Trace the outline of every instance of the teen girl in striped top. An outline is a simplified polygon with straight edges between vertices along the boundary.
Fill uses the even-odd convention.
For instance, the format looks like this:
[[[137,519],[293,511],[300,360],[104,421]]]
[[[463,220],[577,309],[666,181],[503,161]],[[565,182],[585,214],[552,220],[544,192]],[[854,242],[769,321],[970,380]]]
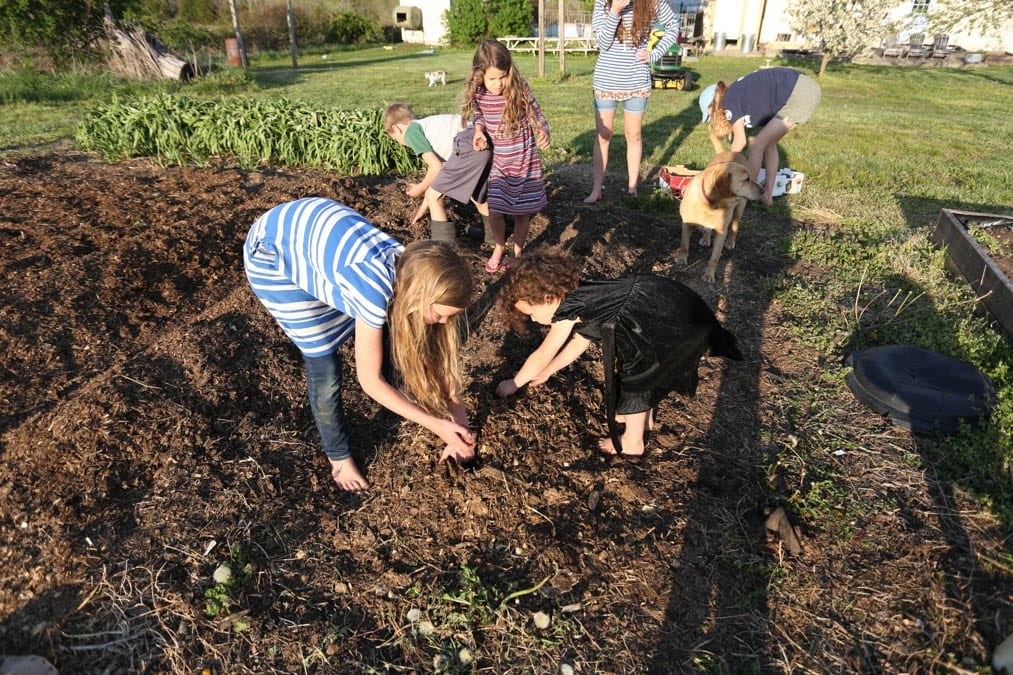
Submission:
[[[388,409],[431,430],[447,444],[439,460],[469,461],[474,455],[474,443],[461,398],[463,387],[459,361],[460,321],[473,293],[473,282],[469,268],[447,243],[427,240],[404,247],[347,206],[324,198],[305,198],[274,207],[252,224],[244,248],[244,267],[254,293],[301,352],[306,366],[310,405],[335,482],[343,490],[358,491],[370,487],[353,460],[341,402],[342,346],[354,334],[356,374],[364,392]],[[408,396],[385,380],[385,329],[389,329],[390,353]]]
[[[593,152],[593,189],[584,202],[593,203],[602,198],[602,191],[615,115],[619,102],[623,103],[624,131],[627,145],[628,193],[636,194],[642,156],[642,124],[652,86],[649,62],[657,62],[679,38],[679,23],[667,0],[595,0],[592,27],[598,47],[598,55],[593,78],[597,140]],[[663,25],[664,35],[651,51],[647,50],[648,40],[655,20]]]

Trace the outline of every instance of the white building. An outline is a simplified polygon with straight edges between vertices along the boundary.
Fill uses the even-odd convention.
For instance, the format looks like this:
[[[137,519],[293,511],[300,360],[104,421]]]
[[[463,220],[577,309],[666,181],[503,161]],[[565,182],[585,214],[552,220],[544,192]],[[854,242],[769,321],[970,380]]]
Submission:
[[[412,4],[397,6],[394,10],[394,24],[401,28],[403,42],[431,45],[437,45],[443,41],[446,31],[446,27],[443,20],[443,14],[451,7],[451,0],[406,0]]]
[[[718,48],[723,41],[744,51],[751,51],[757,46],[780,43],[802,46],[804,40],[791,30],[787,10],[792,0],[711,0],[702,4],[704,16],[704,36]],[[954,30],[949,33],[949,47],[958,47],[971,52],[1005,51],[1013,54],[1013,19],[1008,19],[996,33],[984,35],[972,29]],[[891,11],[888,19],[899,22],[902,26],[900,37],[904,41],[913,33],[927,33],[929,16],[941,6],[945,6],[945,0],[908,0]],[[926,41],[931,45],[933,35],[926,35]],[[877,37],[869,47],[879,46]],[[972,2],[975,0],[951,0],[955,2]]]
[[[714,48],[733,47],[748,53],[770,45],[804,46],[803,39],[791,30],[787,10],[792,0],[707,0],[689,1],[669,0],[676,12],[701,12],[703,28],[696,31]],[[432,45],[440,44],[447,33],[442,14],[451,7],[451,0],[401,0],[412,4],[400,5],[394,9],[394,23],[402,29],[402,38],[405,42]],[[949,47],[958,47],[970,52],[1003,51],[1013,53],[1013,19],[1008,19],[997,33],[987,35],[971,30],[949,32]],[[929,15],[947,0],[907,0],[892,11],[889,18],[901,22],[903,26],[900,36],[902,40],[915,33],[925,33]],[[588,30],[588,26],[567,23],[565,27],[566,35],[572,38],[571,30],[578,35]],[[552,38],[559,29],[553,26],[547,28],[547,35]],[[877,36],[868,47],[877,47],[880,41]],[[930,45],[933,37],[926,34],[926,40]],[[976,0],[950,0],[954,2],[972,2]]]

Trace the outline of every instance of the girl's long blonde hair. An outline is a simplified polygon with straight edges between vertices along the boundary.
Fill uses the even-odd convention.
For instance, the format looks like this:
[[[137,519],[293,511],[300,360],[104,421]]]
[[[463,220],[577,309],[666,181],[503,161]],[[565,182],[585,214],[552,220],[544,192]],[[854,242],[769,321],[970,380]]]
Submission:
[[[633,0],[633,17],[630,32],[629,44],[638,45],[646,41],[651,29],[656,13],[656,0]],[[625,36],[626,32],[624,21],[620,21],[617,27],[615,37],[620,42],[626,42]],[[606,12],[612,8],[612,0],[606,0]]]
[[[727,88],[725,81],[718,81],[715,88],[714,96],[708,107],[709,119],[709,134],[713,144],[716,139],[719,143],[732,134],[732,124],[728,119],[726,112],[723,105],[723,101]]]
[[[392,359],[403,380],[407,391],[418,405],[433,415],[450,416],[450,403],[463,392],[463,380],[459,358],[465,312],[460,312],[443,324],[426,324],[424,318],[427,311],[433,303],[464,309],[470,304],[474,286],[469,266],[447,243],[425,239],[408,245],[397,262],[392,303],[389,313]]]
[[[491,67],[507,72],[509,76],[504,88],[503,95],[506,100],[500,128],[495,130],[489,128],[490,133],[497,132],[510,134],[527,123],[531,113],[530,106],[530,88],[515,66],[509,51],[503,44],[493,39],[481,41],[474,54],[472,69],[465,86],[461,111],[462,117],[462,125],[466,124],[473,112],[472,104],[476,94],[484,85],[484,71]]]

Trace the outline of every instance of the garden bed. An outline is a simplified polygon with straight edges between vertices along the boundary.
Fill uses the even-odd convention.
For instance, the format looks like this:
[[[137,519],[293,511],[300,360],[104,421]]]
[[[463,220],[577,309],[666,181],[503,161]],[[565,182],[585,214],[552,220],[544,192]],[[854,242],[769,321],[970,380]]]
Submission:
[[[0,258],[5,274],[0,297],[0,654],[40,653],[65,673],[461,673],[884,672],[971,672],[983,667],[1010,627],[1009,532],[975,496],[942,478],[926,458],[924,444],[857,401],[833,372],[841,357],[800,343],[788,309],[772,298],[772,287],[822,270],[788,259],[786,241],[801,224],[759,207],[747,208],[736,249],[723,254],[717,284],[699,281],[705,252],[694,245],[689,268],[671,262],[680,235],[675,209],[649,214],[615,197],[626,185],[607,184],[610,200],[588,207],[589,166],[552,166],[549,207],[532,222],[531,246],[559,246],[582,259],[590,279],[654,270],[696,288],[740,340],[744,362],[705,358],[696,398],[670,397],[661,405],[645,462],[606,462],[593,449],[605,429],[597,348],[537,388],[510,402],[494,399],[495,384],[515,370],[542,336],[513,334],[494,305],[500,278],[481,271],[488,250],[472,239],[458,239],[478,282],[463,353],[467,406],[478,437],[478,460],[468,468],[438,464],[439,439],[379,408],[356,384],[350,350],[344,398],[353,440],[373,487],[365,494],[342,494],[332,481],[307,407],[302,360],[251,292],[242,270],[241,243],[253,219],[282,201],[315,194],[345,201],[402,242],[427,236],[428,227],[410,224],[416,206],[399,178],[346,179],[323,171],[163,168],[141,159],[106,165],[79,154],[53,154],[0,163]],[[226,562],[236,582],[225,588],[212,574]],[[462,227],[477,222],[473,208],[458,208],[455,218]],[[793,525],[801,541],[799,551],[779,535]],[[771,532],[765,520],[784,514]]]
[[[966,278],[984,306],[1002,327],[1007,336],[1013,336],[1013,285],[1010,280],[1013,276],[1013,223],[1009,216],[942,209],[932,236],[933,242],[947,250],[947,267]],[[975,227],[981,228],[981,233],[976,236],[973,231]]]

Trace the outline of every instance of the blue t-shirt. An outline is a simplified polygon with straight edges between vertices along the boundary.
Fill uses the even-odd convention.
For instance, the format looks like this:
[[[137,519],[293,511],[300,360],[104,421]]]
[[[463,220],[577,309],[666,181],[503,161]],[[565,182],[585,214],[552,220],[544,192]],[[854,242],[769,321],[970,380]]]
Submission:
[[[768,123],[785,104],[790,96],[801,73],[792,69],[775,67],[759,69],[740,78],[728,86],[722,103],[729,120],[733,124],[742,118],[746,128],[762,127]]]

